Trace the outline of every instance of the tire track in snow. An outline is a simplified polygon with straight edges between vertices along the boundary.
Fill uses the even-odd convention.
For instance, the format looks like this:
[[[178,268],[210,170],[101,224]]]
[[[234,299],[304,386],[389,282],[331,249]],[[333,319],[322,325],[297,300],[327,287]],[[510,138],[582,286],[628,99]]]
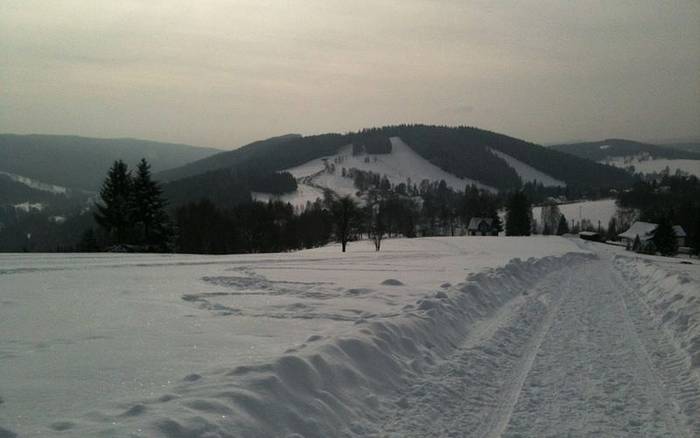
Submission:
[[[473,436],[487,436],[496,434],[507,425],[510,412],[542,340],[548,330],[562,295],[558,286],[567,281],[569,269],[565,268],[542,279],[525,294],[515,298],[488,319],[479,322],[458,349],[444,361],[427,371],[423,377],[414,383],[408,394],[398,402],[400,409],[384,425],[379,437],[415,437],[438,436],[452,437]]]
[[[566,293],[570,288],[567,284],[554,299],[554,303],[544,316],[543,320],[531,338],[528,340],[524,355],[502,388],[497,407],[488,415],[486,420],[473,436],[492,438],[500,437],[508,426],[514,407],[518,400],[524,384],[542,344],[550,330],[561,305],[561,301],[565,300]],[[566,277],[566,283],[570,283],[570,277]]]
[[[652,364],[646,345],[649,336],[637,328],[644,319],[624,302],[623,295],[630,288],[614,272],[607,260],[598,260],[580,266],[572,280],[569,296],[544,343],[524,386],[523,392],[515,407],[511,420],[503,434],[507,437],[538,436],[636,436],[681,437],[690,435],[672,402],[678,397]],[[655,353],[671,345],[667,342],[660,345],[648,345]]]
[[[379,437],[528,437],[597,436],[636,437],[640,436],[677,437],[700,437],[700,385],[684,368],[684,359],[637,295],[631,284],[619,275],[606,258],[602,258],[568,267],[546,275],[528,290],[528,294],[515,298],[490,318],[481,322],[453,354],[426,370],[397,404],[400,408],[385,423]]]

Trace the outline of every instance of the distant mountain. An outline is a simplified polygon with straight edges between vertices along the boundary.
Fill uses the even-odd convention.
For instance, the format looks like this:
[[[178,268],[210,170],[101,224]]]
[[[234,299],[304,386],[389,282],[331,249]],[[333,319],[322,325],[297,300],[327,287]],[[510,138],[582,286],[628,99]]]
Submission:
[[[695,153],[700,154],[700,141],[696,142],[683,142],[663,144],[664,147],[686,151]]]
[[[700,159],[700,149],[695,152],[689,149],[679,147],[663,146],[622,139],[607,139],[600,141],[555,145],[550,149],[570,154],[593,161],[603,161],[609,158],[616,157],[629,157],[643,154],[648,156],[653,159]]]
[[[217,149],[196,147],[188,145],[164,143],[132,139],[102,139],[73,136],[0,134],[0,171],[28,178],[44,184],[51,184],[74,189],[93,191],[98,190],[110,165],[117,159],[122,159],[132,167],[142,158],[146,158],[152,165],[154,172],[175,167],[216,154]]]
[[[338,155],[341,150],[351,150],[350,154],[367,154],[367,164],[376,162],[371,156],[380,157],[384,154],[391,154],[391,144],[399,139],[425,161],[449,174],[453,178],[473,181],[495,189],[506,190],[518,188],[528,180],[537,179],[546,185],[565,185],[582,189],[592,189],[624,186],[632,182],[632,176],[623,170],[600,164],[501,134],[470,127],[452,127],[417,125],[401,125],[369,129],[349,134],[327,134],[304,137],[296,135],[277,137],[249,144],[239,149],[220,153],[208,158],[157,174],[156,178],[166,182],[164,186],[165,192],[174,204],[207,197],[218,200],[229,199],[250,200],[252,174],[261,177],[300,166],[318,166],[323,157],[338,161],[343,159]],[[385,165],[377,169],[391,169],[394,176],[411,175],[412,183],[419,184],[422,178],[431,179],[440,172],[416,173],[415,169],[401,169],[409,165],[398,157],[394,160],[381,160]],[[300,175],[299,183],[302,178],[309,182],[309,175]],[[352,179],[344,183],[352,188]],[[314,184],[315,189],[324,188]],[[337,167],[345,166],[340,161]],[[424,170],[430,167],[421,165]]]

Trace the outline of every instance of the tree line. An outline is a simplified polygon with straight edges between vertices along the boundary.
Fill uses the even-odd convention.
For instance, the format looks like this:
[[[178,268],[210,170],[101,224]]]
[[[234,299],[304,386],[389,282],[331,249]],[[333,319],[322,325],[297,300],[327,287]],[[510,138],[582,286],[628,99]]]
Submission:
[[[464,191],[455,191],[443,181],[393,184],[385,177],[353,170],[353,176],[362,180],[362,203],[350,196],[340,197],[329,191],[320,199],[299,210],[286,203],[274,200],[266,203],[245,199],[233,205],[222,205],[206,198],[169,208],[159,184],[152,180],[148,163],[143,159],[133,175],[123,161],[115,161],[104,181],[94,215],[99,230],[89,229],[83,236],[79,247],[84,250],[169,251],[212,254],[277,252],[317,247],[336,241],[344,252],[351,241],[370,238],[378,252],[385,238],[450,235],[463,235],[472,217],[491,218],[497,231],[503,231],[499,210],[505,206],[507,221],[505,229],[507,235],[530,235],[533,224],[530,201],[522,190],[508,195],[491,193],[473,186],[467,186]]]

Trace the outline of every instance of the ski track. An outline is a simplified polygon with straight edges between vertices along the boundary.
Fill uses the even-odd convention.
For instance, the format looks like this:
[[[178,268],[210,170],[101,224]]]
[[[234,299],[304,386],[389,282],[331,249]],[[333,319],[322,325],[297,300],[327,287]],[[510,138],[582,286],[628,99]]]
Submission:
[[[632,286],[617,272],[608,256],[572,266],[547,275],[521,296],[512,300],[490,318],[477,323],[461,345],[448,357],[428,370],[410,386],[405,396],[398,400],[396,410],[386,417],[382,430],[376,437],[560,437],[564,436],[667,437],[700,437],[700,382],[687,369],[686,358],[676,348]]]

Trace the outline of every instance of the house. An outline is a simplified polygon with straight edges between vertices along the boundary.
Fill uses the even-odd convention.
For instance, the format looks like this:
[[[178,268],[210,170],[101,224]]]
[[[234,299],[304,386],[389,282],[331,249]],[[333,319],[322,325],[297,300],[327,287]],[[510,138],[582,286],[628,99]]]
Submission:
[[[583,231],[579,233],[579,237],[584,240],[587,240],[600,242],[604,240],[600,233],[595,232],[591,231]]]
[[[636,238],[639,237],[640,244],[644,247],[647,243],[653,239],[656,230],[659,224],[637,221],[632,224],[628,230],[618,235],[628,248],[632,248],[633,245]],[[686,234],[683,228],[679,225],[674,225],[673,228],[677,241],[679,247],[685,246],[685,242]]]
[[[640,242],[643,246],[648,242],[653,239],[654,233],[658,225],[653,223],[637,221],[632,224],[628,230],[618,235],[619,238],[630,248],[631,248],[636,238],[639,237]]]
[[[498,230],[494,228],[493,218],[472,217],[467,228],[467,234],[470,236],[498,236]]]
[[[683,228],[679,225],[674,225],[673,228],[677,241],[678,247],[682,247],[686,246],[686,239],[687,235]]]

